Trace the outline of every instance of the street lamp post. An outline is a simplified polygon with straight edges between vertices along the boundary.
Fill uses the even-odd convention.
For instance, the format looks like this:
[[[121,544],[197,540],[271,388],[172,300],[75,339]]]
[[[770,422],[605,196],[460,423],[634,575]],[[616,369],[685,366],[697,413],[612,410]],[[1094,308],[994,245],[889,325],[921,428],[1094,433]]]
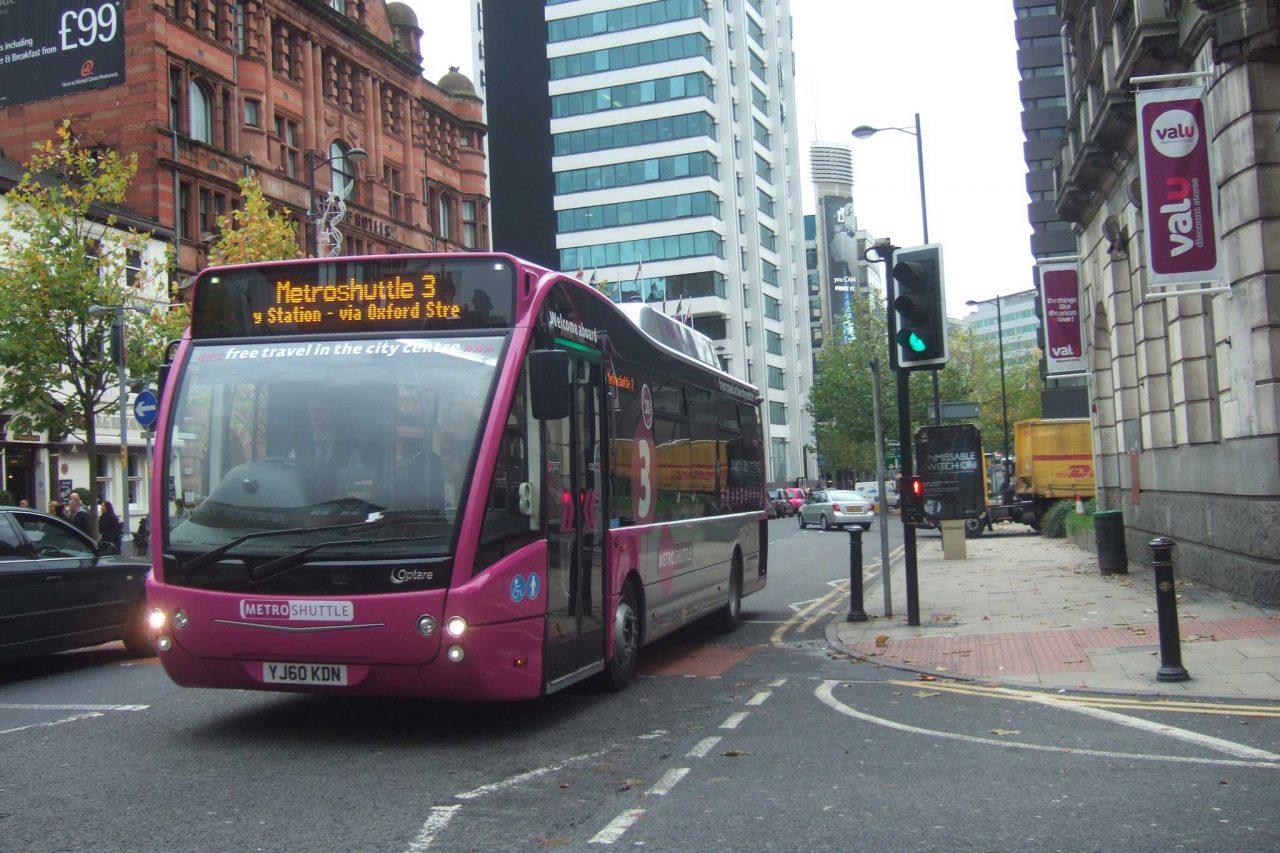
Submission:
[[[121,552],[125,551],[122,544],[130,539],[128,442],[127,409],[128,392],[127,377],[125,330],[125,310],[145,311],[135,306],[121,304],[113,306],[95,305],[90,306],[89,311],[90,317],[112,316],[112,333],[115,343],[119,390],[119,425],[121,477],[122,491],[121,502],[121,521],[122,525]],[[95,477],[97,472],[90,472]]]
[[[331,165],[335,160],[344,159],[352,163],[364,162],[368,155],[367,151],[358,147],[354,147],[341,154],[322,159],[318,159],[314,151],[309,150],[305,151],[305,166],[307,171],[308,191],[308,219],[312,228],[310,244],[311,253],[312,257],[319,257],[320,225],[318,220],[319,214],[316,203],[315,173],[322,166],[327,164]]]
[[[915,137],[916,143],[923,244],[929,244],[929,238],[922,137],[920,115],[917,111],[914,115],[914,129],[909,127],[874,127],[865,124],[854,128],[851,133],[854,138],[862,140],[867,139],[879,132],[890,130],[901,132]],[[932,381],[934,417],[934,423],[941,423],[939,382],[937,370],[932,370]]]
[[[995,304],[997,316],[997,332],[1002,410],[1002,446],[1004,459],[1009,460],[1009,445],[1006,385],[1001,303],[1001,298],[998,294],[995,299]],[[974,300],[967,300],[965,305],[976,306],[981,304]]]

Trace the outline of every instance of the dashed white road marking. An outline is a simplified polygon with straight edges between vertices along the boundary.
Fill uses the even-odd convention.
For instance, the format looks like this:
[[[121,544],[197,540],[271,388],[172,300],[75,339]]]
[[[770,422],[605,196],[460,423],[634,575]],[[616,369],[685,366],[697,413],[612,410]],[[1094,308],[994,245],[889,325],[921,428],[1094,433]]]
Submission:
[[[686,755],[686,757],[699,758],[705,757],[722,739],[717,736],[712,736],[699,741]]]
[[[646,796],[664,796],[669,793],[672,788],[690,772],[690,768],[673,768],[669,770],[646,792]]]
[[[434,806],[429,816],[408,848],[406,853],[421,853],[430,849],[436,837],[447,825],[461,807],[461,805]]]
[[[776,679],[768,684],[769,687],[774,688],[779,688],[786,684],[787,679],[785,677],[783,678]]]
[[[910,725],[864,713],[848,706],[836,699],[833,694],[834,687],[848,682],[825,680],[815,691],[815,695],[825,704],[844,715],[880,726],[907,733],[1007,749],[1015,749],[1071,755],[1166,762],[1280,769],[1280,761],[1257,761],[1200,757],[1125,753],[1115,751],[1060,747],[1005,740],[997,740],[952,732],[939,731]]]
[[[592,838],[587,843],[610,845],[617,841],[637,820],[645,814],[645,809],[631,809],[618,816]]]
[[[736,729],[741,722],[749,715],[745,712],[736,712],[728,717],[719,727],[721,729]]]
[[[758,706],[763,704],[771,695],[771,691],[763,691],[755,694],[751,699],[746,702],[746,706]]]

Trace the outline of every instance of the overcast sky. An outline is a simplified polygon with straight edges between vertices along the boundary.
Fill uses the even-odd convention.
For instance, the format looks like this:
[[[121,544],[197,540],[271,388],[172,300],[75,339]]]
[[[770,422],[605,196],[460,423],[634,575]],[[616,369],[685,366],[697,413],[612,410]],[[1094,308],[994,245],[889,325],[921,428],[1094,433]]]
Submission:
[[[814,212],[807,165],[812,142],[850,142],[854,158],[854,204],[860,227],[905,248],[922,242],[915,138],[889,130],[866,140],[853,140],[849,132],[858,125],[912,127],[916,111],[921,114],[930,240],[943,244],[949,313],[956,318],[967,313],[966,299],[982,300],[1027,289],[1033,285],[1015,48],[1013,4],[1007,0],[893,0],[791,0],[795,31],[797,111],[805,213]],[[471,0],[406,0],[418,13],[427,78],[437,80],[454,64],[474,79],[470,45]]]

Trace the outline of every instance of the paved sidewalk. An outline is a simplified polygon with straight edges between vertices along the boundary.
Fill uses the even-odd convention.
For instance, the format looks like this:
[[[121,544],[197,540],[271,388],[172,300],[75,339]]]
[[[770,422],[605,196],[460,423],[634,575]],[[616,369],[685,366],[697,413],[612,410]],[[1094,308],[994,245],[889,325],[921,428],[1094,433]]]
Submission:
[[[1187,581],[1178,580],[1182,662],[1192,679],[1185,682],[1158,682],[1155,677],[1160,664],[1156,608],[1151,570],[1132,564],[1128,575],[1101,576],[1094,556],[1066,540],[1041,538],[1023,527],[1006,525],[967,543],[967,559],[943,561],[940,534],[921,530],[917,547],[921,627],[906,625],[905,584],[900,558],[895,560],[892,578],[894,617],[884,618],[879,588],[865,596],[865,610],[872,618],[865,623],[833,622],[827,632],[832,644],[868,661],[935,675],[964,677],[1013,685],[1193,697],[1226,697],[1280,700],[1280,611],[1248,604]],[[1174,548],[1175,578],[1179,558]]]

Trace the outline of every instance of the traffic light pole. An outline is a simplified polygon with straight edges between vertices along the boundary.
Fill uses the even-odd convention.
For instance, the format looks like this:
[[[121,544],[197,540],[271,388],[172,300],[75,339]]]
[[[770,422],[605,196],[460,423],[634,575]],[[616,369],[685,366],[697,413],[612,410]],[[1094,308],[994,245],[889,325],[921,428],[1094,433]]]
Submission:
[[[894,254],[899,247],[893,246],[890,240],[885,239],[878,242],[864,253],[864,260],[883,262],[885,270],[884,279],[886,288],[888,336],[890,367],[895,372],[896,384],[901,483],[905,485],[914,472],[910,424],[909,389],[909,370],[901,366],[897,354],[897,317],[893,307],[896,296],[896,287],[893,274]],[[903,518],[904,567],[907,602],[907,621],[910,626],[920,626],[920,616],[915,527],[907,522],[905,513],[901,512],[901,502],[906,496],[900,489],[900,512]],[[866,257],[873,251],[877,254],[875,258]]]

